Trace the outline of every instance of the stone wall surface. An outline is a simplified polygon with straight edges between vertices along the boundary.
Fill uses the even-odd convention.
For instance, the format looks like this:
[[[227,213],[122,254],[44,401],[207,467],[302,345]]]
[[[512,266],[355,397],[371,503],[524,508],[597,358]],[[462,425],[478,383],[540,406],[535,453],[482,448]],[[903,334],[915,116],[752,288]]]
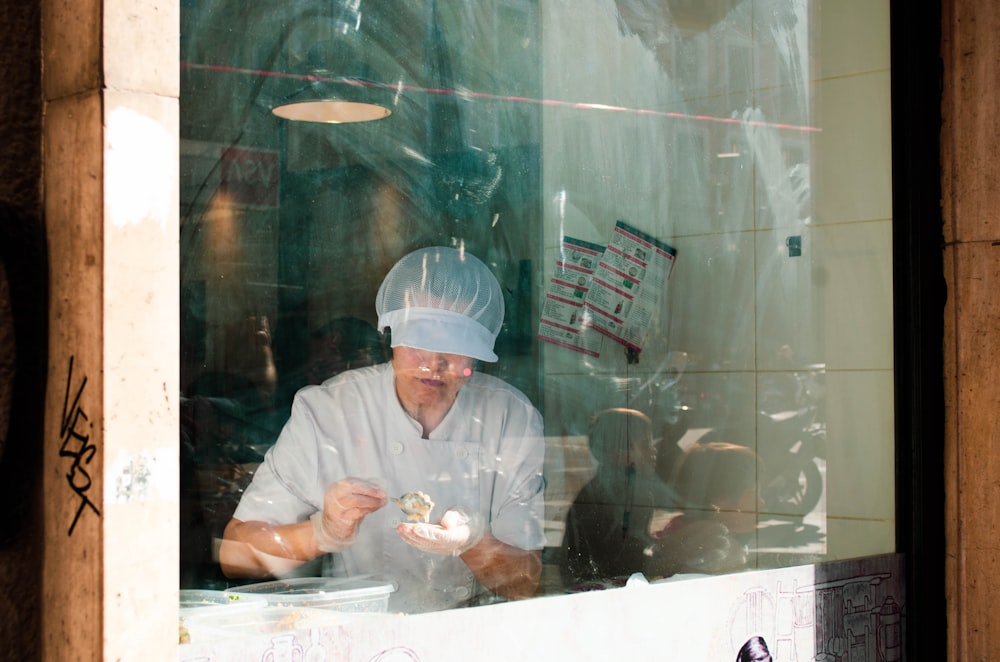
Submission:
[[[945,277],[948,289],[944,347],[946,434],[945,456],[947,533],[946,577],[949,660],[991,660],[1000,644],[1000,619],[996,619],[994,597],[1000,589],[1000,549],[995,542],[1000,522],[1000,453],[996,452],[1000,422],[1000,375],[995,366],[1000,347],[1000,200],[1000,165],[996,156],[1000,147],[1000,127],[996,112],[996,81],[1000,71],[1000,4],[986,0],[944,0],[942,27],[942,53],[944,77],[942,149],[942,188]]]

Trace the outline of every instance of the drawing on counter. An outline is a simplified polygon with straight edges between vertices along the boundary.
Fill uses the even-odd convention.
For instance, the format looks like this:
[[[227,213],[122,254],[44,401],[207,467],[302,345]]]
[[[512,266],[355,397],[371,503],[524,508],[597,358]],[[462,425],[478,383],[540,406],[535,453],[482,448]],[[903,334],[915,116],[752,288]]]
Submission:
[[[404,647],[394,647],[381,652],[371,658],[370,662],[420,662],[420,657],[411,649]]]
[[[903,613],[895,592],[897,584],[891,572],[863,573],[859,564],[858,575],[826,580],[818,576],[814,584],[799,586],[794,580],[790,587],[779,579],[774,591],[762,586],[744,592],[742,600],[735,604],[730,621],[730,637],[734,647],[744,643],[736,660],[771,660],[783,662],[849,661],[854,662],[894,662],[902,659]],[[768,657],[742,657],[744,648],[756,639],[765,640],[769,643]]]

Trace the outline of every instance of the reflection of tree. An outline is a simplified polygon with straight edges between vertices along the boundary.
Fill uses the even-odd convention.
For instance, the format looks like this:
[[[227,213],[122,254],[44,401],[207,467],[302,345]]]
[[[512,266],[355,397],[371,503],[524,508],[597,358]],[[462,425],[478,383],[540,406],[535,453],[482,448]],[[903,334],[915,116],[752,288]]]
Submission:
[[[538,81],[537,62],[532,56],[506,59],[519,67],[497,66],[496,56],[513,29],[533,21],[513,18],[529,12],[532,3],[499,3],[494,13],[480,4],[474,12],[460,3],[253,3],[217,0],[186,10],[182,58],[183,139],[282,151],[280,241],[298,246],[282,249],[281,262],[296,286],[303,284],[294,261],[313,268],[332,265],[342,273],[384,272],[398,256],[419,245],[459,243],[497,268],[507,290],[519,286],[517,260],[532,257],[537,247],[525,225],[537,220],[538,160],[538,107],[499,99],[511,91],[526,97],[525,81]],[[364,81],[377,88],[389,87],[394,96],[393,115],[383,121],[335,126],[281,122],[269,110],[309,86],[296,76],[304,72],[319,73],[334,91],[358,89],[347,82]],[[182,273],[192,273],[198,266],[198,225],[214,194],[212,168],[186,189],[182,222]],[[339,312],[362,316],[371,314],[356,308]]]
[[[491,41],[504,35],[503,24],[489,25],[490,11],[482,6],[473,12],[441,3],[365,4],[351,11],[349,3],[310,2],[275,5],[218,0],[193,9],[183,54],[186,107],[184,137],[227,144],[239,142],[277,147],[284,126],[270,115],[270,109],[314,86],[325,94],[379,89],[390,93],[393,115],[386,121],[332,127],[303,124],[288,127],[288,165],[295,170],[349,166],[373,169],[400,189],[418,217],[437,221],[447,209],[452,217],[467,219],[491,198],[504,171],[499,155],[506,147],[537,142],[537,132],[536,109],[519,104],[464,98],[465,91],[503,94],[507,82],[536,79],[534,72],[506,71],[488,59],[470,64],[467,54],[456,51],[470,33]],[[303,82],[302,75],[320,76],[325,83]],[[476,214],[478,220],[490,222],[489,215]]]

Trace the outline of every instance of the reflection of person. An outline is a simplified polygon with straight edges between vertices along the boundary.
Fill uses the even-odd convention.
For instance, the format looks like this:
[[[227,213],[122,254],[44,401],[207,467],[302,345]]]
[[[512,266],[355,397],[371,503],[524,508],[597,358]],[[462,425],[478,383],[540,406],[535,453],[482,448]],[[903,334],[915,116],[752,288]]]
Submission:
[[[364,367],[387,361],[389,357],[383,337],[370,322],[356,317],[344,316],[334,318],[294,338],[282,338],[284,350],[278,389],[275,398],[275,408],[283,420],[287,420],[295,394],[304,386],[320,384],[346,370]]]
[[[384,354],[381,336],[369,322],[353,317],[342,317],[333,320],[310,333],[309,342],[308,364],[306,368],[306,379],[308,384],[318,384],[346,370],[367,366],[382,362],[387,358]]]
[[[745,446],[723,442],[701,442],[688,448],[669,482],[681,497],[688,508],[711,512],[715,518],[725,524],[732,532],[745,533],[754,530],[759,502],[757,491],[757,466],[755,453]]]
[[[648,577],[664,577],[679,573],[718,573],[737,570],[745,565],[748,553],[742,539],[755,528],[758,500],[756,485],[756,455],[747,447],[721,442],[695,443],[686,450],[671,475],[663,477],[684,504],[684,510],[671,515],[662,528],[653,534],[657,541],[646,561],[645,570]]]
[[[227,325],[223,345],[226,349],[222,364],[226,368],[222,371],[208,371],[200,373],[194,381],[187,385],[182,396],[182,410],[186,407],[193,409],[215,407],[219,409],[219,415],[214,422],[211,417],[186,417],[182,411],[182,429],[185,422],[194,423],[193,436],[200,437],[199,459],[205,460],[204,453],[218,453],[220,445],[252,447],[269,442],[280,425],[276,420],[273,404],[277,380],[277,373],[272,351],[269,319],[265,316],[249,316],[239,322]],[[226,420],[232,425],[225,432],[212,430],[207,427],[211,423]],[[232,424],[239,428],[239,433],[233,433]]]
[[[406,255],[388,273],[377,294],[378,328],[388,331],[393,358],[389,363],[350,370],[321,385],[307,386],[297,394],[289,420],[247,489],[226,531],[220,554],[221,567],[231,577],[263,577],[282,574],[326,552],[336,552],[337,572],[349,575],[381,575],[396,582],[389,609],[414,612],[444,608],[482,597],[482,587],[508,599],[533,595],[541,572],[540,550],[544,545],[541,471],[544,451],[541,416],[523,394],[499,379],[473,371],[474,360],[496,361],[493,346],[504,315],[500,284],[484,264],[467,253],[449,248],[428,248]],[[439,506],[431,518],[439,524],[409,523],[386,498],[423,490]]]
[[[772,662],[772,657],[770,653],[765,640],[759,636],[753,636],[747,640],[741,648],[737,655],[736,662]]]
[[[597,464],[596,473],[576,497],[567,514],[561,561],[564,582],[570,587],[581,582],[615,580],[643,570],[645,548],[653,542],[649,530],[653,508],[670,502],[666,488],[653,472],[655,465],[651,421],[645,414],[635,409],[615,408],[600,412],[592,419],[589,435],[590,452]]]
[[[181,587],[209,588],[225,582],[213,555],[213,539],[221,535],[243,488],[249,482],[251,468],[261,461],[264,447],[272,442],[281,423],[274,411],[273,399],[276,383],[276,371],[272,353],[269,321],[266,316],[250,316],[226,327],[226,358],[220,362],[228,370],[203,372],[186,387],[180,398],[180,445]]]

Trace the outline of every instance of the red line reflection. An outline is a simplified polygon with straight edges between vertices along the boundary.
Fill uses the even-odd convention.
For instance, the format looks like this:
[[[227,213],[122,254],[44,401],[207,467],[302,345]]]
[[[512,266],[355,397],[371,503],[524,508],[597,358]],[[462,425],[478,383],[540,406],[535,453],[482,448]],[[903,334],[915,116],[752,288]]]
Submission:
[[[480,99],[586,110],[597,110],[613,112],[632,113],[638,115],[728,124],[740,124],[784,130],[806,132],[819,132],[823,130],[819,127],[715,116],[633,108],[596,103],[572,102],[550,99],[540,99],[511,95],[499,95],[481,92],[440,88],[427,88],[410,85],[382,83],[345,78],[333,78],[316,75],[296,74],[263,70],[254,70],[227,66],[180,62],[181,68],[256,76],[294,79],[309,82],[325,82],[360,87],[365,87],[439,95],[448,95],[471,99]]]

